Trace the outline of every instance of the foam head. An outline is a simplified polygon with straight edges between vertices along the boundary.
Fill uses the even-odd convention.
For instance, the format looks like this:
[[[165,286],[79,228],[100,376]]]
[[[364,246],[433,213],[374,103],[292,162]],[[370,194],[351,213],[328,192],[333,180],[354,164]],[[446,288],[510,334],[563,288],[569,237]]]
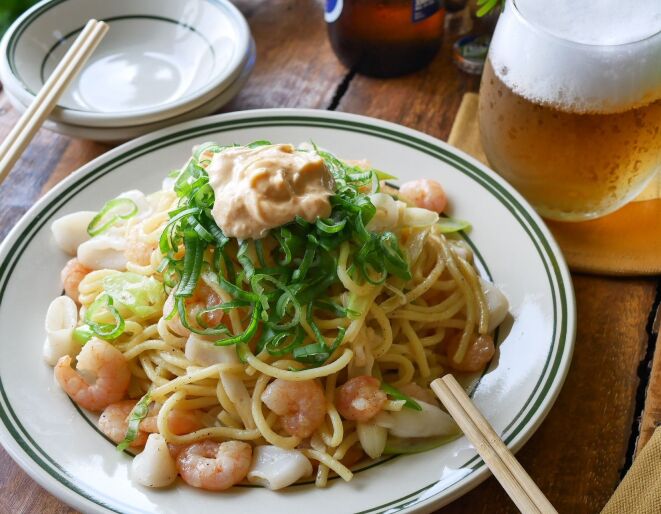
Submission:
[[[502,81],[517,93],[535,102],[548,103],[565,110],[597,112],[613,112],[620,111],[661,98],[661,0],[555,0],[549,3],[536,0],[509,0],[501,17],[490,48],[490,59],[496,73]]]

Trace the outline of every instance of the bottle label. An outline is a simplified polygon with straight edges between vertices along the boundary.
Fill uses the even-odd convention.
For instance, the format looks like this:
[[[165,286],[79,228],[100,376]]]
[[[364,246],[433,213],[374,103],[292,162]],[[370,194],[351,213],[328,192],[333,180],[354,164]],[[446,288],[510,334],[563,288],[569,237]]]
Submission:
[[[333,23],[338,19],[341,14],[343,7],[343,0],[326,0],[324,18],[327,23]]]
[[[441,0],[412,0],[412,22],[419,22],[424,20],[436,13],[441,7]],[[334,3],[329,1],[328,3]]]

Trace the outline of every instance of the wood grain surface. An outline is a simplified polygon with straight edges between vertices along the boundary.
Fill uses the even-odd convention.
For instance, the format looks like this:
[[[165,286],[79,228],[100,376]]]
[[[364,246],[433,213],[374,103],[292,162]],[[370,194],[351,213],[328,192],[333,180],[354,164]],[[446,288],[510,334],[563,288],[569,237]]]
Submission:
[[[362,114],[398,123],[421,131],[444,140],[448,137],[457,111],[465,92],[478,90],[480,77],[463,73],[457,69],[451,60],[451,41],[446,40],[440,52],[427,68],[411,75],[385,80],[355,75],[337,106],[338,111]]]
[[[645,441],[655,423],[661,422],[661,349],[651,336],[651,313],[659,302],[660,279],[617,279],[574,274],[578,310],[578,333],[573,361],[564,388],[544,423],[519,454],[520,460],[560,512],[597,513],[615,489],[633,454],[641,415],[644,421],[639,446]],[[406,77],[384,80],[355,76],[337,62],[327,41],[320,0],[239,0],[235,3],[247,18],[258,47],[256,69],[240,95],[224,110],[237,110],[270,107],[297,107],[328,108],[368,115],[399,123],[446,139],[464,91],[477,91],[479,79],[459,72],[450,61],[449,42],[427,69]],[[0,190],[0,239],[38,197],[77,168],[110,148],[97,143],[70,139],[42,129]],[[0,513],[65,513],[74,512],[38,486],[0,448]],[[494,480],[490,479],[439,513],[508,513],[517,511]],[[0,92],[0,138],[4,136],[17,117]]]
[[[321,2],[289,0],[239,0],[234,3],[246,16],[257,45],[257,59],[255,69],[249,81],[236,98],[222,111],[230,111],[271,107],[327,108],[331,104],[337,88],[347,73],[332,52],[328,41]]]

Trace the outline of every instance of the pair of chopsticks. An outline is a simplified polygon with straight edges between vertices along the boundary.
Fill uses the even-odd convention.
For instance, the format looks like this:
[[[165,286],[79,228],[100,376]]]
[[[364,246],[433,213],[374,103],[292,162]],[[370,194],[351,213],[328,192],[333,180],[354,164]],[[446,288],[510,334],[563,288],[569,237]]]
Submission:
[[[493,474],[522,513],[551,514],[557,512],[545,496],[509,450],[490,424],[479,411],[458,382],[452,375],[447,375],[432,382],[431,387],[466,436],[470,440]]]
[[[4,141],[0,145],[0,183],[3,181],[15,163],[53,109],[64,92],[81,70],[108,30],[108,24],[92,19],[86,25],[50,76],[33,101],[23,114]]]

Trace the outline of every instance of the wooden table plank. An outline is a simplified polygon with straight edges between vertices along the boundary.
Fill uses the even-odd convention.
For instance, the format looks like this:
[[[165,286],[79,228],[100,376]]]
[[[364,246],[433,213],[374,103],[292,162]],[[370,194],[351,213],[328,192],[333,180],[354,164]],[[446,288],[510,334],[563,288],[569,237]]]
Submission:
[[[15,223],[34,202],[58,163],[69,142],[69,138],[42,129],[38,133],[21,158],[17,162],[14,170],[0,186],[0,240],[2,240]],[[0,140],[4,138],[18,118],[18,114],[10,105],[4,94],[0,93]]]
[[[367,115],[404,125],[445,140],[448,136],[464,93],[470,91],[477,92],[479,85],[479,77],[460,72],[451,61],[451,44],[447,40],[439,53],[429,66],[421,71],[407,76],[388,79],[377,79],[356,75],[339,103],[337,110],[347,112]]]
[[[27,513],[54,514],[69,514],[77,512],[48,493],[18,467],[0,447],[0,513],[11,513],[20,514]]]
[[[255,70],[248,83],[239,94],[223,111],[230,111],[271,107],[328,108],[337,88],[347,73],[332,53],[327,37],[321,2],[293,0],[241,0],[233,2],[247,17],[257,45],[257,58]]]

